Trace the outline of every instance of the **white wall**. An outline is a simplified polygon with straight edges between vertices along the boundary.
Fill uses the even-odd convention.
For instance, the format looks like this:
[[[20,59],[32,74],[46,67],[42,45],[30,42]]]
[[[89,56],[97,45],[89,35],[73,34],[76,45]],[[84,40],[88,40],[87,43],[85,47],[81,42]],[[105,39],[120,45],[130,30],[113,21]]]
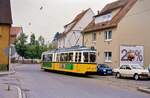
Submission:
[[[81,32],[93,19],[94,14],[92,10],[91,9],[87,11],[87,12],[83,17],[75,26],[66,36],[65,39],[65,47],[70,47],[76,45],[80,45],[81,47],[82,43],[82,39],[83,37],[81,33]],[[73,33],[74,32],[76,33]]]

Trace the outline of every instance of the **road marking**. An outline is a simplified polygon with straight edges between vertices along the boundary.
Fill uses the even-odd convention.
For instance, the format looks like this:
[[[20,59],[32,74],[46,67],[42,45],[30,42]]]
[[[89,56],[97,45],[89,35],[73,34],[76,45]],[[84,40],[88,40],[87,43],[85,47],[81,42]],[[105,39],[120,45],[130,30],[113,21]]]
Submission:
[[[20,87],[16,86],[13,86],[17,89],[18,93],[18,98],[24,98],[23,95],[23,93]]]

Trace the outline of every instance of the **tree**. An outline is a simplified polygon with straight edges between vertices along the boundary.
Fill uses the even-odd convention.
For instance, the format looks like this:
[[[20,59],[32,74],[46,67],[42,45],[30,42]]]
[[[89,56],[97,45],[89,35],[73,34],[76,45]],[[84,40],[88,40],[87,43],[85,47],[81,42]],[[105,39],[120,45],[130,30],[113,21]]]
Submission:
[[[36,43],[35,36],[34,32],[30,37],[30,45],[35,45]]]
[[[18,36],[18,40],[17,38],[15,42],[15,47],[17,52],[20,56],[24,58],[26,56],[27,44],[26,46],[27,40],[27,35],[24,34],[26,33],[21,33],[19,37]]]
[[[47,48],[47,50],[50,50],[57,49],[57,46],[56,46],[51,43],[50,43]]]
[[[44,39],[41,35],[38,39],[37,41],[34,34],[33,33],[30,37],[30,43],[27,43],[27,36],[23,33],[21,33],[17,40],[16,39],[15,46],[16,50],[19,55],[24,58],[29,59],[39,59],[41,58],[41,54],[45,51],[46,51],[50,50],[54,48],[51,44],[48,46],[44,44]]]
[[[40,45],[44,45],[45,41],[43,37],[41,36],[39,36],[38,41]]]
[[[25,58],[30,59],[35,59],[37,56],[37,52],[35,51],[36,49],[36,45],[29,45],[28,43],[27,47],[26,56]]]

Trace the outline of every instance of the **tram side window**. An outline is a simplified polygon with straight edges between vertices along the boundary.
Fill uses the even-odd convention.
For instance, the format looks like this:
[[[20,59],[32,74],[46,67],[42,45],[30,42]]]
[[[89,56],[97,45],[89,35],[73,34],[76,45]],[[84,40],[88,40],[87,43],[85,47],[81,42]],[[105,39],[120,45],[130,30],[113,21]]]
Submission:
[[[78,63],[79,62],[81,62],[81,53],[79,53]]]
[[[94,52],[90,52],[90,62],[96,62],[96,54]]]
[[[76,53],[75,56],[75,62],[77,62],[78,57],[78,53]]]
[[[57,56],[56,61],[59,62],[60,60],[60,54],[57,54]]]
[[[70,60],[69,59],[68,53],[61,53],[60,57],[60,61],[66,62]]]
[[[84,52],[83,54],[84,58],[84,62],[88,62],[88,52]]]
[[[81,53],[76,53],[75,58],[75,62],[81,62]]]
[[[73,53],[69,53],[69,61],[72,62],[73,62]]]
[[[69,60],[68,57],[68,53],[65,53],[64,57],[64,61],[67,62]]]
[[[60,57],[60,61],[64,61],[64,53],[61,53]]]

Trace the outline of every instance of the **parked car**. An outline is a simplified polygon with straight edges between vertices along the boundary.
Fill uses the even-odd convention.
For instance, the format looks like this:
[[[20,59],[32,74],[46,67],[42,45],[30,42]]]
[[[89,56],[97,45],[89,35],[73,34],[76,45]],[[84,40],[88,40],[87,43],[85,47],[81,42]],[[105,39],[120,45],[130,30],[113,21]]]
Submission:
[[[141,78],[146,78],[150,77],[150,74],[148,70],[146,69],[144,69],[144,67],[137,65],[122,65],[120,68],[116,69],[114,69],[114,72],[117,78],[124,77],[132,77],[136,80],[140,79]]]
[[[104,64],[98,64],[97,67],[97,72],[100,74],[107,75],[111,75],[113,73],[112,68],[111,69],[108,65]]]

